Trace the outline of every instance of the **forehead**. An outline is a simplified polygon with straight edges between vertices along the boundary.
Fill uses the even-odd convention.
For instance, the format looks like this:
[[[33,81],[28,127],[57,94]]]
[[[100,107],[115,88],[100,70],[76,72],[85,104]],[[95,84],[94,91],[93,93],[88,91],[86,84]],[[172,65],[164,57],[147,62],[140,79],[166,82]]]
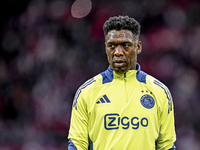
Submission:
[[[113,41],[120,41],[120,40],[124,41],[125,40],[132,41],[136,38],[135,37],[131,31],[129,30],[118,30],[120,31],[114,30],[110,30],[112,31],[109,31],[106,37],[106,41],[108,42]]]

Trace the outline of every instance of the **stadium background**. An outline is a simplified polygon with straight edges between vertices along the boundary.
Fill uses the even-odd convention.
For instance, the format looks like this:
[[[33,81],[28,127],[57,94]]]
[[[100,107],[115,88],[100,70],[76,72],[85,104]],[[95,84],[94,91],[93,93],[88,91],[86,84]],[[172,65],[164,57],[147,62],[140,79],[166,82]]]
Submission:
[[[68,133],[71,108],[73,98],[77,89],[84,81],[101,72],[107,69],[108,65],[104,49],[104,40],[102,26],[105,20],[114,15],[128,15],[137,19],[142,25],[141,39],[143,43],[143,50],[137,61],[141,64],[142,70],[156,77],[168,86],[174,99],[177,140],[176,145],[178,150],[200,150],[200,144],[200,62],[200,4],[199,0],[102,0],[92,0],[92,10],[86,17],[79,19],[71,17],[71,6],[75,0],[1,0],[0,5],[2,12],[0,16],[0,108],[0,150],[62,150],[67,149],[67,142],[66,138]]]

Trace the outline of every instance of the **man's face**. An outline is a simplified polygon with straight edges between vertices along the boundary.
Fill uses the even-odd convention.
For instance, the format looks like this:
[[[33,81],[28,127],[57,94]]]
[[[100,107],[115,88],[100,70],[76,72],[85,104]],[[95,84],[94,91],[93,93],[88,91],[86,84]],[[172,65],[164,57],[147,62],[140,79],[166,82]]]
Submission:
[[[141,41],[139,41],[137,37],[135,37],[131,31],[127,30],[121,30],[117,31],[115,30],[110,30],[105,38],[106,52],[109,64],[110,64],[112,70],[119,74],[125,73],[129,70],[135,70],[136,68],[137,58],[137,54],[139,54],[140,53],[142,48]]]

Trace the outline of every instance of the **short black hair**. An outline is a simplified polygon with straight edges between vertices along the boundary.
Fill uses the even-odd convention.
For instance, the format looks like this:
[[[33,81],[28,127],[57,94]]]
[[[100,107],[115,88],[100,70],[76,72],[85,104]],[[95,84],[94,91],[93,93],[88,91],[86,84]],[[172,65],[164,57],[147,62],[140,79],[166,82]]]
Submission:
[[[115,17],[111,17],[104,23],[103,27],[104,33],[105,38],[106,36],[107,35],[109,31],[114,30],[118,30],[116,31],[123,30],[128,30],[132,31],[132,32],[134,35],[139,37],[140,33],[141,26],[139,22],[133,18],[131,18],[128,16],[113,16]]]

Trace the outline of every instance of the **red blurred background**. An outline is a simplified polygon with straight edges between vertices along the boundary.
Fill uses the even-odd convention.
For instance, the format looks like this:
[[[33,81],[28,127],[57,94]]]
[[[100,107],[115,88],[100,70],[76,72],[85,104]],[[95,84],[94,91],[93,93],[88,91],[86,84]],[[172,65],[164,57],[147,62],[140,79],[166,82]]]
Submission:
[[[104,0],[92,1],[92,10],[86,17],[79,19],[71,17],[71,6],[75,0],[20,0],[16,1],[12,0],[1,0],[0,6],[3,11],[0,15],[0,104],[0,150],[62,150],[67,149],[67,138],[70,120],[71,107],[74,95],[79,86],[86,80],[107,69],[108,65],[104,48],[103,23],[110,17],[116,15],[127,15],[138,20],[142,24],[141,39],[143,46],[143,51],[138,57],[138,61],[141,66],[142,70],[152,75],[160,80],[169,87],[174,100],[177,140],[176,145],[178,150],[200,150],[200,79],[200,2],[196,0],[109,0],[111,1]]]

